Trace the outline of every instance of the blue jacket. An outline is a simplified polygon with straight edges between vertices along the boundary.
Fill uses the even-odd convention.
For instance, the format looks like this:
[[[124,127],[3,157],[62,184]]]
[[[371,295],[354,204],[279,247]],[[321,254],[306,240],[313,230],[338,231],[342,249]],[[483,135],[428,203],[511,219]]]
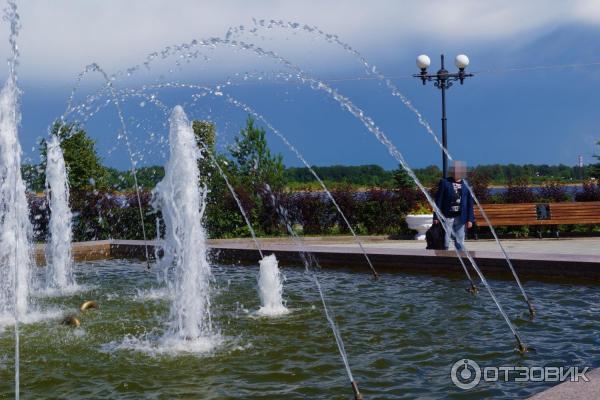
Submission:
[[[450,213],[451,204],[454,200],[453,178],[446,178],[440,180],[435,200],[437,206],[445,217]],[[463,179],[461,191],[461,212],[459,218],[461,223],[464,224],[468,221],[475,223],[475,218],[473,208],[473,199],[468,190],[466,180]],[[437,219],[437,215],[434,214],[434,219]]]

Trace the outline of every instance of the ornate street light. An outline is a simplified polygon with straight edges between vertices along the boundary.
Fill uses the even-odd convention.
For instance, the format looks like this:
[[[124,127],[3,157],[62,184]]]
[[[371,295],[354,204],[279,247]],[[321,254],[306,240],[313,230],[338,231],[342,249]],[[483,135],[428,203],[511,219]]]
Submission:
[[[446,103],[445,95],[446,89],[451,87],[454,81],[459,81],[462,86],[466,77],[473,77],[473,74],[464,72],[469,63],[469,58],[463,54],[456,56],[455,61],[455,65],[459,70],[455,73],[451,73],[446,70],[444,66],[444,56],[442,53],[441,58],[441,68],[434,74],[429,74],[427,70],[431,63],[430,58],[426,55],[418,55],[416,62],[417,66],[420,70],[420,74],[414,74],[413,76],[422,80],[423,86],[429,81],[434,81],[434,86],[441,90],[442,96],[442,144],[447,150],[447,132]],[[443,150],[442,154],[443,162],[443,177],[447,177],[448,159],[446,154]]]

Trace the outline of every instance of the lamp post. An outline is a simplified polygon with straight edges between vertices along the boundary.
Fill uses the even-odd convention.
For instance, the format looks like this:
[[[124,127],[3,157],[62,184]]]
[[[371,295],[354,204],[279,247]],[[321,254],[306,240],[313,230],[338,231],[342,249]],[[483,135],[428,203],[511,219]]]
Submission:
[[[418,55],[416,63],[420,70],[420,74],[415,74],[412,76],[422,80],[423,86],[429,81],[434,81],[434,86],[441,90],[442,100],[442,146],[447,150],[447,129],[446,106],[446,90],[450,88],[454,81],[459,81],[462,86],[464,79],[473,76],[473,74],[464,72],[469,63],[469,58],[463,54],[456,56],[455,61],[455,65],[459,70],[455,73],[451,73],[446,70],[444,66],[444,56],[442,53],[441,58],[441,68],[434,74],[429,74],[427,70],[431,63],[430,58],[426,55]],[[442,150],[443,170],[443,178],[447,177],[448,159],[446,152]]]

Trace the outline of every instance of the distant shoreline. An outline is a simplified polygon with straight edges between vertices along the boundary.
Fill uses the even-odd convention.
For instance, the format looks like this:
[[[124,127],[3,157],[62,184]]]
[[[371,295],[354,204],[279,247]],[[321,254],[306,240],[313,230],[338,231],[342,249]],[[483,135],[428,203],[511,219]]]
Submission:
[[[565,183],[557,182],[560,186],[565,187],[582,187],[583,183],[582,182],[576,183]],[[495,185],[493,184],[488,186],[488,188],[493,189],[505,189],[509,186],[507,184],[499,185]],[[534,188],[539,188],[545,186],[544,184],[540,183],[536,184],[528,184],[527,187]]]
[[[359,187],[352,187],[351,190],[358,193],[366,192],[373,189],[378,190],[393,190],[393,188],[381,187],[374,186],[370,187],[366,186],[361,186]],[[299,189],[292,189],[288,188],[291,192],[298,193],[308,192],[313,193],[320,193],[324,192],[321,188],[313,190],[309,188]],[[563,187],[575,189],[581,188],[583,184],[582,182],[576,183],[563,183],[557,182]],[[496,184],[488,185],[488,189],[495,191],[507,190],[508,185],[504,184],[502,185]],[[117,196],[131,194],[135,189],[129,190],[118,190],[110,192]],[[544,187],[544,184],[528,184],[527,187],[537,189]],[[335,191],[337,182],[333,182],[330,184],[326,183],[330,191]],[[36,197],[45,197],[45,192],[28,192]]]

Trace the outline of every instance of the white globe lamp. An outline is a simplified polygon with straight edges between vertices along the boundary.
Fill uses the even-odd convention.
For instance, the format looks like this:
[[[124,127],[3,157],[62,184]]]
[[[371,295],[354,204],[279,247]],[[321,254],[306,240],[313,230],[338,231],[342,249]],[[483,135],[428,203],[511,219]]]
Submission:
[[[416,60],[416,64],[421,70],[425,70],[430,66],[431,62],[430,58],[426,55],[422,54],[423,55],[419,55]]]
[[[462,54],[459,55],[455,57],[455,66],[460,70],[464,70],[469,64],[469,59],[466,55]]]

